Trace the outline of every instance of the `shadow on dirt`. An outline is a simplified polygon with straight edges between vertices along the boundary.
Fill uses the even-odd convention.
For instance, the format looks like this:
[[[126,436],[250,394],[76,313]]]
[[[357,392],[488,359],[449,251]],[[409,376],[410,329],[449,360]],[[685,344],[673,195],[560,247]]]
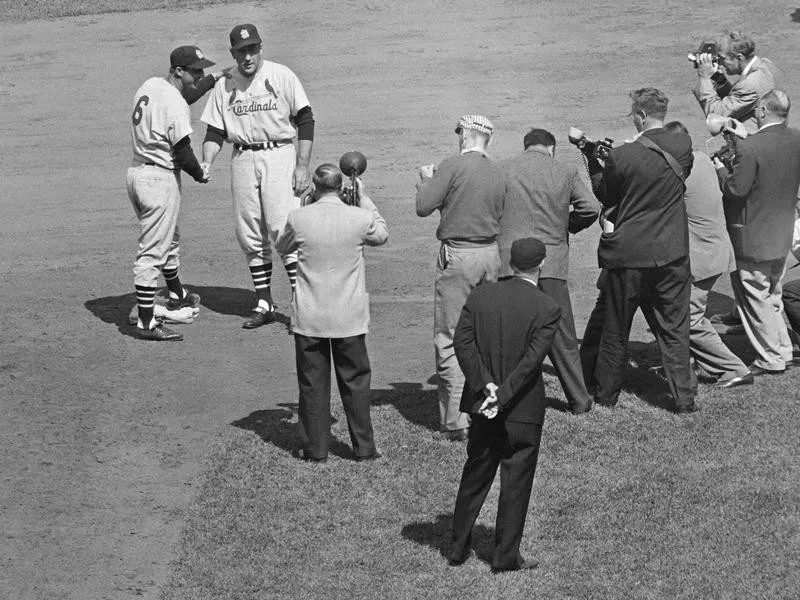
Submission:
[[[210,310],[221,314],[245,317],[249,316],[256,302],[255,295],[252,290],[237,288],[214,286],[184,286],[188,289],[200,295],[202,306]],[[277,317],[289,319],[280,313],[276,313]]]
[[[138,338],[135,330],[135,326],[130,325],[128,320],[131,309],[136,303],[135,295],[132,293],[122,295],[103,297],[89,300],[84,303],[84,307],[94,314],[98,318],[104,322],[116,325],[121,334],[131,337]]]
[[[244,418],[232,422],[231,425],[238,428],[256,433],[264,442],[271,444],[291,454],[301,449],[297,432],[297,403],[279,403],[280,408],[254,411]],[[332,436],[329,446],[329,453],[340,458],[349,459],[353,458],[353,454],[349,445],[337,439]]]
[[[449,559],[452,531],[452,514],[439,514],[433,522],[429,521],[415,522],[404,525],[401,531],[402,537],[424,546],[428,546],[438,551],[444,557]],[[483,525],[477,523],[472,530],[472,547],[476,557],[487,563],[491,563],[493,551],[494,530]]]

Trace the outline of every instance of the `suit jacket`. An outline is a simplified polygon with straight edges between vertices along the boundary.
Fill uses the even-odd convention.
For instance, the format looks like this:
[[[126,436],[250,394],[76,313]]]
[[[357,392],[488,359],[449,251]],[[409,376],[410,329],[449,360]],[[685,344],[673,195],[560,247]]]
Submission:
[[[615,231],[601,234],[598,252],[599,263],[602,268],[649,268],[662,266],[686,256],[689,252],[687,215],[684,200],[685,185],[660,154],[636,141],[615,148],[609,153],[596,193],[604,207],[615,207]],[[641,134],[672,155],[681,166],[686,177],[690,174],[693,162],[692,141],[687,134],[666,132],[662,127],[645,131]]]
[[[298,251],[297,282],[294,304],[296,317],[292,319],[292,329],[294,333],[312,337],[342,338],[367,333],[369,319],[369,304],[365,284],[364,245],[379,246],[389,239],[386,223],[368,196],[362,195],[361,207],[347,206],[338,196],[331,194],[322,197],[312,204],[294,210],[289,213],[285,227],[276,242],[276,250],[282,255]]]
[[[518,277],[509,277],[496,282],[482,284],[471,292],[462,310],[454,335],[455,354],[466,379],[460,406],[462,412],[477,412],[484,399],[483,391],[486,384],[492,382],[499,386],[497,393],[500,412],[497,418],[504,418],[508,421],[543,424],[546,405],[544,387],[540,371],[543,360],[549,351],[557,331],[561,310],[555,302],[530,282]]]
[[[727,232],[721,192],[715,168],[709,156],[700,152],[694,152],[694,161],[692,171],[686,182],[685,200],[689,227],[689,240],[691,271],[694,281],[699,281],[735,270],[736,266],[732,246]]]
[[[746,76],[732,84],[726,77],[720,85],[710,78],[703,77],[699,78],[694,93],[705,114],[719,114],[723,116],[735,118],[745,124],[749,133],[755,133],[758,129],[754,114],[754,109],[758,99],[776,87],[776,81],[780,77],[778,69],[771,60],[755,57]]]
[[[784,123],[766,127],[757,133],[738,142],[732,173],[718,169],[728,230],[738,265],[745,266],[754,263],[782,259],[786,257],[791,247],[794,219],[794,211],[800,179],[800,130],[788,127]]]
[[[535,237],[546,245],[547,259],[542,266],[541,277],[567,280],[569,263],[569,234],[579,232],[593,223],[599,214],[600,204],[592,192],[581,179],[577,163],[566,163],[556,160],[537,148],[530,148],[519,156],[499,162],[506,175],[507,193],[504,210],[501,219],[498,240],[500,255],[505,272],[510,274],[509,262],[510,248],[514,240],[525,237]]]

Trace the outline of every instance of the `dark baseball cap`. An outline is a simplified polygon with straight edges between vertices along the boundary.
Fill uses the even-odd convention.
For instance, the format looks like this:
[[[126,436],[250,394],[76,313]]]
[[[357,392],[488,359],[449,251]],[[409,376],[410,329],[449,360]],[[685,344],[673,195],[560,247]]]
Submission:
[[[172,68],[179,67],[190,69],[204,69],[214,65],[215,63],[206,59],[200,49],[197,46],[188,45],[175,48],[170,55],[170,64]]]
[[[232,50],[237,50],[244,47],[262,43],[260,36],[256,27],[251,24],[242,24],[234,27],[230,33],[230,42]]]
[[[521,271],[529,271],[541,265],[542,262],[546,256],[546,247],[540,240],[533,238],[524,238],[515,240],[512,244],[510,252],[510,265]]]

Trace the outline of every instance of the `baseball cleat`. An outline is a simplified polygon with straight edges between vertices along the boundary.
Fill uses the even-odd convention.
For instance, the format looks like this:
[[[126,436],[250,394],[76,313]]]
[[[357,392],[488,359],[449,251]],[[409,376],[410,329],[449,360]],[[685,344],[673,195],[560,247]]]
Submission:
[[[156,341],[181,341],[184,339],[182,334],[172,330],[159,324],[156,325],[156,326],[150,329],[138,328],[137,326],[137,331],[140,337],[144,339]]]
[[[242,327],[246,329],[254,329],[274,321],[274,310],[268,311],[256,310],[252,311],[250,317],[243,323]]]
[[[178,299],[170,297],[167,301],[166,306],[168,310],[172,311],[187,307],[192,308],[199,306],[201,299],[199,295],[195,293],[187,292],[182,299]]]

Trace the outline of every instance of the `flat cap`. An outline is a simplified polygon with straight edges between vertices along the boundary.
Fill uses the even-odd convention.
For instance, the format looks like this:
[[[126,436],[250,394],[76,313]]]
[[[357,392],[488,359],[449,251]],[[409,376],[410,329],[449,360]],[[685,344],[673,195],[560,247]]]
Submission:
[[[512,244],[510,252],[510,265],[520,271],[529,271],[541,265],[542,262],[546,256],[546,247],[540,240],[528,237],[515,240]]]
[[[459,134],[462,129],[468,129],[477,131],[488,135],[492,134],[494,127],[491,121],[486,116],[470,114],[461,117],[458,122],[456,127],[455,132]]]

